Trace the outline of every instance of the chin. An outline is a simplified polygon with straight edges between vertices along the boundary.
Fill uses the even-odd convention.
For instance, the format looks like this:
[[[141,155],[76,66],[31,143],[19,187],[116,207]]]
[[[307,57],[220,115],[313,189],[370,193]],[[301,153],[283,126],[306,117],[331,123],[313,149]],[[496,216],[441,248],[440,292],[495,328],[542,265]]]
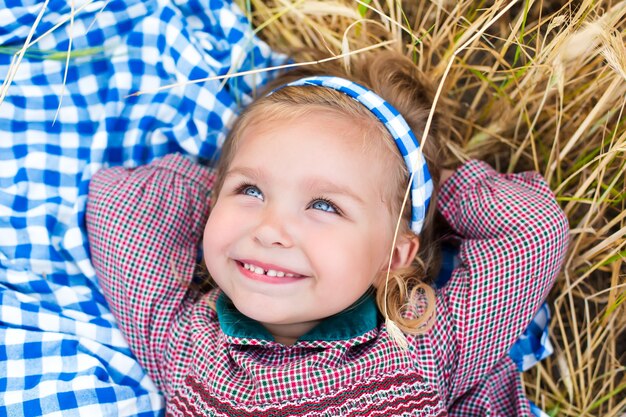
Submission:
[[[270,307],[269,308],[267,303],[260,306],[255,306],[245,302],[245,305],[240,307],[239,305],[235,304],[235,306],[241,313],[250,318],[261,323],[275,325],[288,325],[309,321],[312,319],[302,318],[287,311],[278,311]]]
[[[243,314],[248,317],[257,321],[262,322],[274,322],[277,320],[279,320],[281,315],[272,308],[270,304],[266,303],[259,303],[251,302],[248,300],[242,302],[238,302],[231,299],[236,308]]]

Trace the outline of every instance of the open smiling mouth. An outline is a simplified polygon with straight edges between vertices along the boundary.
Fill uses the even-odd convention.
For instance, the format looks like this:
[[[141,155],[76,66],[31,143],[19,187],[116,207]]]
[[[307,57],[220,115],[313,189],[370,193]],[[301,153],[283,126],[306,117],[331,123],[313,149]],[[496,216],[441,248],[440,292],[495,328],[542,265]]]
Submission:
[[[242,261],[236,261],[236,263],[244,275],[254,279],[260,279],[264,280],[271,279],[277,280],[279,279],[291,281],[306,278],[306,276],[277,269],[266,268],[250,263]]]

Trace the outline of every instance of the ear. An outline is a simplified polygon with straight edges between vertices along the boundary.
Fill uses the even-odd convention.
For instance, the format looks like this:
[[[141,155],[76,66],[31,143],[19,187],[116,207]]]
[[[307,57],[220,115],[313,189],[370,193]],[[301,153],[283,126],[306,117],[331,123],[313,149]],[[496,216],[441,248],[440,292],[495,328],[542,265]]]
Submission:
[[[419,249],[419,237],[412,233],[407,233],[402,235],[398,236],[391,260],[391,269],[394,270],[401,269],[410,266],[416,255]]]
[[[411,264],[415,257],[419,248],[419,237],[411,233],[409,233],[398,236],[392,255],[391,262],[391,270],[393,271],[407,267]],[[373,285],[377,287],[382,284],[385,280],[388,263],[385,263]]]

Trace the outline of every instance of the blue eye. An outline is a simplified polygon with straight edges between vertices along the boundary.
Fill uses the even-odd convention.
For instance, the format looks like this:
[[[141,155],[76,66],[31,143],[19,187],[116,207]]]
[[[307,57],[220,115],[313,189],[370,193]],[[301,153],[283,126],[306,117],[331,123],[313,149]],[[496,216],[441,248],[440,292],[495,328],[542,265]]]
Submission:
[[[259,188],[255,186],[251,185],[246,185],[242,187],[240,193],[244,195],[249,196],[263,200],[263,195]]]
[[[331,202],[327,200],[323,199],[316,199],[311,203],[310,208],[317,210],[320,210],[326,212],[339,214],[339,211],[337,207]]]

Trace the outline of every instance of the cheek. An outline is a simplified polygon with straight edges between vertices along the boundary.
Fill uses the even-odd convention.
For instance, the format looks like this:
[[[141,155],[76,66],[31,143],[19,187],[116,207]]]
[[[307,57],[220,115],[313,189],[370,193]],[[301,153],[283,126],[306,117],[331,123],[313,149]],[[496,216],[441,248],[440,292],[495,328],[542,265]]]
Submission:
[[[390,257],[392,245],[392,236],[388,229],[380,227],[373,229],[361,243],[362,249],[363,263],[368,267],[371,272],[373,279],[379,278],[381,271],[386,271]]]
[[[211,212],[204,229],[203,242],[203,248],[205,260],[208,267],[223,254],[224,250],[228,247],[229,243],[232,242],[235,231],[235,225],[231,216],[228,215],[228,211],[223,209],[217,204]]]
[[[372,282],[378,275],[379,271],[387,266],[388,254],[390,247],[387,234],[371,229],[353,230],[343,231],[323,236],[318,233],[314,241],[319,242],[326,242],[326,244],[310,245],[311,250],[316,254],[315,258],[320,269],[327,271],[338,280],[337,284],[345,282]]]
[[[215,261],[217,258],[217,252],[218,242],[216,241],[219,234],[215,229],[210,216],[204,228],[203,241],[203,255],[205,263],[210,274],[214,277],[215,271]]]

